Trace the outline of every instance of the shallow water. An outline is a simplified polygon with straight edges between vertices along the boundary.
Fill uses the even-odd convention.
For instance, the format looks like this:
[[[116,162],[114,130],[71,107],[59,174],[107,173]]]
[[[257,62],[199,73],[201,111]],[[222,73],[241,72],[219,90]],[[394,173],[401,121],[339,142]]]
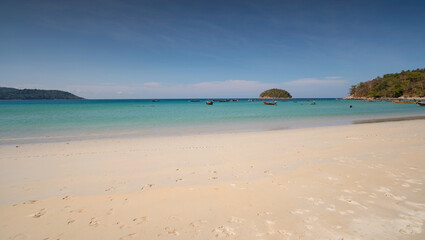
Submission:
[[[205,98],[199,102],[189,102],[188,99],[162,100],[156,103],[151,100],[50,100],[0,101],[0,144],[6,144],[23,142],[56,141],[91,138],[131,136],[141,136],[195,134],[220,132],[270,130],[314,126],[348,124],[358,121],[399,117],[425,116],[425,107],[420,107],[415,104],[397,104],[390,102],[380,102],[366,103],[359,101],[346,101],[334,99],[313,99],[317,105],[312,105],[304,99],[294,99],[283,102],[278,101],[276,106],[265,105],[260,101],[249,101],[243,98],[237,102],[216,102],[211,106],[205,105]]]

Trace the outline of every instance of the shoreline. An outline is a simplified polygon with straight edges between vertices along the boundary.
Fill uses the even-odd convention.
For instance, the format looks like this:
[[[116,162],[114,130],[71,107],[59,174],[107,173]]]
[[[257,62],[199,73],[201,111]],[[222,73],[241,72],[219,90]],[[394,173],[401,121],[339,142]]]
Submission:
[[[247,133],[264,132],[284,130],[295,129],[307,129],[321,127],[326,127],[347,125],[372,123],[416,120],[425,119],[425,116],[414,115],[416,116],[401,116],[403,117],[390,116],[382,118],[374,118],[359,120],[336,119],[332,121],[308,122],[296,125],[290,126],[268,123],[268,126],[254,125],[251,126],[248,124],[244,127],[238,129],[232,128],[226,128],[211,130],[185,131],[183,131],[189,127],[181,128],[176,128],[171,131],[164,131],[164,129],[157,129],[146,131],[141,131],[113,133],[106,133],[78,135],[53,136],[35,137],[5,138],[0,138],[0,146],[15,145],[22,145],[42,143],[61,142],[68,142],[94,140],[109,139],[127,139],[148,138],[188,136],[196,136],[235,133]]]
[[[355,121],[351,124],[361,124],[374,123],[393,122],[405,121],[418,120],[425,119],[425,116],[412,116],[410,117],[403,117],[385,118],[379,118],[368,120],[361,120]]]

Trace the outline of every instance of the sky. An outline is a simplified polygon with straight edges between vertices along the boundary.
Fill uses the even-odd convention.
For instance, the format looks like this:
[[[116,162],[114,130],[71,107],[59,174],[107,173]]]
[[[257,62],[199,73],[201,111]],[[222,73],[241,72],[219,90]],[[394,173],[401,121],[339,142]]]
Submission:
[[[295,97],[346,97],[351,85],[370,80],[384,74],[425,67],[425,1],[406,0],[402,1],[381,0],[355,1],[343,0],[301,1],[272,0],[252,1],[212,0],[208,1],[146,0],[75,0],[71,1],[55,0],[22,1],[18,0],[1,0],[0,5],[0,86],[22,88],[55,89],[69,91],[80,96],[93,99],[188,98],[256,97],[263,91],[270,88],[284,88]]]

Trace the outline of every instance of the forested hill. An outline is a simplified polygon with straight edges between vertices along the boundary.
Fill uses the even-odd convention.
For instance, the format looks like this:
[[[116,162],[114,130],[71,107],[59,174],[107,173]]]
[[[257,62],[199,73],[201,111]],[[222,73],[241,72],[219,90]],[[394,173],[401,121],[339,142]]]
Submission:
[[[350,89],[350,97],[355,98],[360,98],[364,97],[369,98],[380,98],[417,97],[425,97],[425,68],[422,69],[410,70],[397,73],[386,74],[382,76],[366,82],[362,82],[356,85],[353,85]]]
[[[57,90],[50,90],[28,89],[18,89],[12,88],[0,87],[0,100],[23,100],[50,99],[84,99],[82,98],[68,92]]]
[[[285,90],[281,89],[274,88],[262,92],[259,97],[262,98],[292,98],[291,94]]]

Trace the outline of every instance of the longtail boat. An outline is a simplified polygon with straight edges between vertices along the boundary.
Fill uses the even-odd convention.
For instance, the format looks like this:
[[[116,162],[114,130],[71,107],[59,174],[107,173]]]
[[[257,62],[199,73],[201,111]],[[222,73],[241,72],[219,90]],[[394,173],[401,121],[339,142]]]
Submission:
[[[277,105],[277,102],[272,102],[274,103],[266,102],[264,99],[263,102],[265,105]]]
[[[416,103],[410,100],[405,101],[407,100],[394,100],[391,102],[396,103],[407,104],[411,104]]]
[[[425,102],[421,101],[418,101],[414,99],[415,103],[419,105],[420,106],[425,106]]]
[[[213,105],[213,101],[206,101],[206,104],[209,105]]]

